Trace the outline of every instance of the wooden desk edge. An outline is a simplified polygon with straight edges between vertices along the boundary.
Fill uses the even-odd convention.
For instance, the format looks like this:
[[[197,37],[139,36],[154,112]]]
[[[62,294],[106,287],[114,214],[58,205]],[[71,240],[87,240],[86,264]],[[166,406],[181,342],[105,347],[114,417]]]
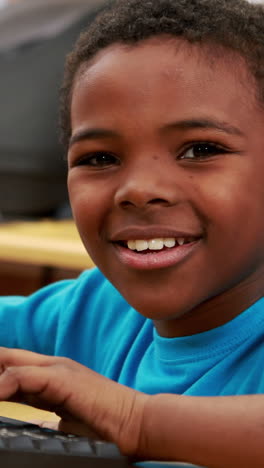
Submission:
[[[0,227],[0,261],[32,264],[56,268],[64,268],[82,270],[92,268],[94,265],[87,253],[80,239],[74,237],[65,239],[60,237],[53,236],[47,238],[39,233],[30,233],[30,223],[29,226],[29,232],[23,233],[17,232],[12,229],[9,233],[5,225],[3,231]],[[52,226],[56,226],[55,222]]]

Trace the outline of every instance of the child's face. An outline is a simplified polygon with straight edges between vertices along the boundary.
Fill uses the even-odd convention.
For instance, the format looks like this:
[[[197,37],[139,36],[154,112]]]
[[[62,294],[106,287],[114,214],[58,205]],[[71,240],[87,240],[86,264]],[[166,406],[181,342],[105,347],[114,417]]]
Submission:
[[[100,52],[90,66],[78,79],[74,88],[72,104],[72,142],[69,152],[69,190],[73,211],[82,239],[93,260],[127,300],[140,312],[154,320],[159,332],[166,337],[193,333],[219,325],[232,318],[263,294],[264,230],[264,112],[258,107],[254,97],[254,85],[240,59],[217,59],[212,63],[198,50],[183,43],[176,52],[176,40],[172,43],[165,40],[148,40],[136,47],[113,46]],[[149,246],[157,250],[134,251],[129,249],[145,249]],[[166,239],[165,243],[156,239]]]

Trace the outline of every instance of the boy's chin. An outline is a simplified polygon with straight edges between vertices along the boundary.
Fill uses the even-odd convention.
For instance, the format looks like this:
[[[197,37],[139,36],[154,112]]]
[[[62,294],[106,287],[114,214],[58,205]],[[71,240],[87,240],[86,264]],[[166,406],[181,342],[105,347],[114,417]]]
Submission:
[[[191,303],[188,301],[185,302],[177,300],[171,301],[165,299],[161,301],[155,299],[153,291],[153,299],[145,299],[141,301],[137,298],[138,299],[133,298],[128,301],[133,308],[138,312],[145,317],[154,321],[166,320],[175,320],[179,319],[188,314],[195,308],[195,304]]]
[[[210,309],[207,305],[210,301],[196,303],[188,301],[175,301],[169,304],[168,301],[164,301],[163,306],[155,301],[142,304],[133,301],[132,307],[138,311],[143,316],[153,321],[155,327],[159,335],[166,338],[173,338],[193,335],[207,331],[216,327],[222,324],[221,319],[211,313]]]

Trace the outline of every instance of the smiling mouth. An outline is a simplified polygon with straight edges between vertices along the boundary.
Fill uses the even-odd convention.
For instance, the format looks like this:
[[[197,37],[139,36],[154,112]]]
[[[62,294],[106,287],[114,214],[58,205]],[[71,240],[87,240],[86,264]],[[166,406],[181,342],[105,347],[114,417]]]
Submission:
[[[204,236],[187,236],[185,237],[177,237],[144,239],[132,239],[114,242],[116,249],[116,253],[119,261],[131,269],[150,271],[175,266],[181,263],[191,256],[199,247]]]
[[[173,249],[177,247],[181,247],[185,245],[191,244],[199,240],[200,237],[182,237],[178,238],[164,238],[144,239],[121,241],[117,242],[118,245],[131,251],[135,253],[144,254],[158,253],[164,251]]]

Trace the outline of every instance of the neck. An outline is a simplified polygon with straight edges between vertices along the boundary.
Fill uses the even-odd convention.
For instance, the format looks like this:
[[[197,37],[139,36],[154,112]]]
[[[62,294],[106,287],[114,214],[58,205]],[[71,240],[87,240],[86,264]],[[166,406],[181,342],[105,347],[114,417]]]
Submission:
[[[225,324],[233,319],[252,305],[263,296],[264,290],[264,271],[261,271],[248,278],[237,285],[204,302],[185,314],[175,319],[161,320],[153,321],[159,335],[168,338],[188,336],[207,331]]]

